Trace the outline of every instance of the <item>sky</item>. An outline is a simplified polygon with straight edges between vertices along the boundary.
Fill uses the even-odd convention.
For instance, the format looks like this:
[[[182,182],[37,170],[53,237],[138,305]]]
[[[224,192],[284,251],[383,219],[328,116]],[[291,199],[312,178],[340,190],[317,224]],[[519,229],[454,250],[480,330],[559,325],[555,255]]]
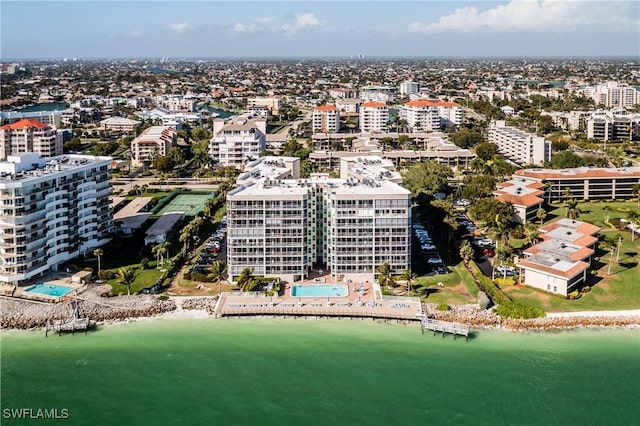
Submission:
[[[242,1],[97,1],[77,0],[62,1],[0,0],[0,60],[63,58],[163,58],[346,57],[362,55],[373,57],[600,57],[624,56],[640,58],[640,1],[521,0],[501,1],[329,1]]]

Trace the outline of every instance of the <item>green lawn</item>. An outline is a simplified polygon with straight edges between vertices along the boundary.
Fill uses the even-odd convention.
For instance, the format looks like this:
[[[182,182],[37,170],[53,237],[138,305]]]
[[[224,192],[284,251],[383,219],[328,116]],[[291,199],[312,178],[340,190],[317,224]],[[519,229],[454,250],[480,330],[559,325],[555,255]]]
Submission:
[[[581,212],[579,220],[592,223],[603,228],[600,235],[621,235],[623,239],[618,263],[615,253],[611,268],[611,274],[607,275],[611,254],[600,249],[594,257],[593,267],[597,270],[596,275],[588,276],[588,283],[593,289],[576,300],[570,300],[531,288],[520,288],[516,287],[504,289],[507,294],[515,300],[531,306],[538,307],[550,312],[596,310],[611,310],[640,309],[640,238],[635,237],[635,241],[631,241],[631,231],[613,229],[608,225],[604,223],[604,206],[611,206],[610,222],[615,219],[626,218],[627,213],[626,209],[637,208],[637,202],[585,202],[578,205]],[[566,208],[562,203],[549,213],[552,221],[565,216]]]
[[[144,270],[136,269],[136,278],[131,287],[131,293],[133,294],[140,291],[145,288],[152,287],[161,276],[163,271],[154,267],[153,269],[148,269]],[[116,279],[106,281],[112,286],[112,293],[116,295],[121,294],[127,294],[127,288],[121,284]]]
[[[418,295],[423,297],[424,302],[429,303],[445,303],[451,305],[458,305],[474,303],[477,295],[478,290],[472,277],[461,262],[450,268],[452,272],[448,274],[444,275],[424,276],[417,279],[413,285],[416,290]],[[437,284],[442,283],[442,288]],[[469,296],[464,294],[466,292]]]

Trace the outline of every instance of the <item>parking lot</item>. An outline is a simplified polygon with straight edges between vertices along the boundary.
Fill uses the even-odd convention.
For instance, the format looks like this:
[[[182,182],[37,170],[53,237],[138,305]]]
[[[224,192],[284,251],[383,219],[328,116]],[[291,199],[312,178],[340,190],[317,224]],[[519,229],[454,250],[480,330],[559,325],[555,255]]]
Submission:
[[[457,233],[459,237],[466,239],[469,241],[474,249],[474,259],[479,268],[485,276],[492,277],[492,268],[491,259],[496,256],[494,242],[486,237],[473,221],[469,218],[466,212],[462,212],[457,216],[458,228]],[[455,205],[460,205],[457,201]],[[458,200],[464,202],[465,200]]]
[[[414,241],[414,246],[420,248],[420,257],[425,260],[424,264],[421,263],[422,268],[417,268],[415,272],[426,275],[447,274],[451,272],[445,264],[437,250],[434,240],[421,223],[415,222],[412,226]]]
[[[227,223],[227,216],[225,215],[221,220],[216,231],[208,238],[201,252],[198,256],[197,260],[191,271],[192,273],[201,274],[206,274],[212,263],[217,260],[226,261],[226,245]]]

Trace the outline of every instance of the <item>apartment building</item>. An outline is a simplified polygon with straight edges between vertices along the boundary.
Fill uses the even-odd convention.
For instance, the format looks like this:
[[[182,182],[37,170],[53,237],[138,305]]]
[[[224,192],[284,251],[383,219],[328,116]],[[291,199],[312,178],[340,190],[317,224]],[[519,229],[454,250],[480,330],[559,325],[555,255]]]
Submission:
[[[112,224],[112,212],[109,199],[111,190],[109,176],[110,157],[69,155],[44,158],[35,153],[23,153],[8,156],[7,160],[0,162],[0,282],[18,285],[57,269],[62,263],[78,256],[88,254],[95,248],[108,242]]]
[[[439,130],[441,127],[445,127],[462,124],[464,113],[462,106],[454,102],[444,102],[439,100],[419,99],[408,101],[401,109],[400,114],[407,122],[408,126],[411,131]]]
[[[640,92],[634,87],[626,85],[622,85],[614,81],[610,81],[599,85],[581,90],[585,95],[593,99],[596,105],[603,105],[607,108],[626,107],[631,107],[640,103]]]
[[[408,96],[418,94],[420,90],[420,85],[419,83],[408,80],[403,82],[400,85],[399,91],[401,96]]]
[[[281,99],[278,97],[249,97],[247,100],[247,106],[248,108],[264,106],[268,109],[270,114],[275,115],[279,115],[279,111],[281,104]]]
[[[103,130],[111,131],[130,132],[134,131],[135,128],[141,124],[141,121],[129,119],[125,117],[110,117],[100,121],[100,128]]]
[[[63,136],[55,128],[32,119],[22,119],[22,120],[9,124],[0,127],[0,158],[5,159],[10,155],[28,152],[37,153],[44,157],[51,157],[63,154]]]
[[[631,140],[637,137],[640,132],[640,114],[630,114],[623,110],[599,111],[593,113],[586,121],[587,137],[593,139],[604,141],[619,140]]]
[[[243,171],[245,162],[258,158],[262,152],[266,149],[266,118],[247,113],[239,116],[233,117],[225,121],[219,118],[214,120],[213,125],[213,136],[209,144],[209,155],[222,166],[231,165]]]
[[[314,107],[312,119],[312,129],[313,133],[321,132],[325,133],[330,132],[338,132],[340,125],[340,114],[338,108],[332,105],[323,105],[315,108]]]
[[[592,256],[595,252],[597,241],[597,234],[601,228],[585,222],[564,218],[539,228],[540,234],[543,241],[529,248],[524,251],[524,259],[518,259],[516,264],[524,273],[524,284],[546,291],[564,296],[579,288],[587,280],[587,272],[590,266]]]
[[[359,98],[365,102],[369,101],[374,102],[382,102],[387,104],[396,100],[396,88],[392,86],[384,85],[368,85],[360,88],[359,93]]]
[[[371,133],[388,132],[389,111],[387,105],[380,102],[364,102],[360,108],[360,118],[359,123],[361,132],[366,133]]]
[[[335,99],[344,99],[355,98],[356,96],[356,92],[354,89],[342,88],[332,88],[327,90],[327,92],[329,96]]]
[[[191,97],[177,96],[167,96],[161,97],[157,100],[158,105],[166,108],[172,113],[187,113],[194,112],[195,110],[196,99]]]
[[[515,176],[508,181],[497,184],[497,190],[493,193],[499,201],[505,202],[509,202],[515,207],[515,213],[513,219],[516,223],[524,224],[528,222],[535,222],[537,211],[541,208],[544,201],[544,184],[540,181],[519,176]]]
[[[307,179],[270,178],[273,165],[264,163],[264,173],[257,174],[227,196],[228,232],[228,268],[230,279],[235,280],[244,268],[251,267],[256,275],[277,276],[287,281],[293,282],[306,278],[312,268],[329,272],[336,278],[373,279],[379,265],[388,261],[394,272],[399,273],[409,268],[411,263],[411,199],[410,192],[373,171],[363,162],[353,161],[343,169],[352,171],[336,180],[322,175]],[[278,161],[281,166],[290,162],[270,158],[269,162]]]
[[[161,156],[166,156],[169,152],[171,148],[177,144],[177,131],[175,127],[167,126],[153,126],[146,129],[137,137],[131,143],[132,165],[136,167],[144,164],[144,162],[150,162]]]
[[[640,183],[640,166],[633,167],[611,168],[584,167],[569,169],[523,169],[515,172],[514,178],[521,177],[541,182],[545,189],[544,197],[547,203],[564,200],[568,189],[573,198],[580,200],[607,199],[629,199],[634,197],[634,185]]]
[[[507,126],[504,120],[499,120],[492,123],[489,127],[489,141],[497,145],[498,150],[504,157],[521,165],[540,165],[551,159],[551,142],[545,139],[522,131],[514,127]]]
[[[342,112],[347,113],[359,113],[362,102],[360,99],[346,98],[348,99],[337,99],[335,103],[336,107]]]
[[[438,111],[433,102],[426,100],[416,100],[406,103],[400,111],[400,114],[407,122],[410,131],[414,132],[418,131],[428,131],[439,130],[441,125],[441,120]]]

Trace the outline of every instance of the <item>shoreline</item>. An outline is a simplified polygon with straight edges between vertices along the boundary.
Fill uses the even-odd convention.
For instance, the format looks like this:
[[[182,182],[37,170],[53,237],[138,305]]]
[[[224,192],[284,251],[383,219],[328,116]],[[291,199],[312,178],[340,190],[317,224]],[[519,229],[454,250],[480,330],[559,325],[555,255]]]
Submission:
[[[429,317],[443,321],[456,322],[467,325],[473,330],[535,331],[555,331],[588,328],[640,328],[640,309],[613,311],[588,311],[548,313],[545,318],[526,319],[503,318],[489,310],[482,310],[476,305],[453,305],[449,311],[438,311],[435,304],[423,304],[424,311]],[[166,300],[161,300],[156,296],[147,295],[123,296],[107,298],[100,297],[100,288],[94,288],[82,293],[85,314],[95,326],[122,324],[138,321],[215,319],[214,312],[217,298],[209,296],[173,296]],[[66,304],[59,303],[44,307],[40,304],[31,303],[27,300],[1,298],[0,303],[0,330],[42,330],[48,322],[63,319],[68,315]],[[244,318],[273,318],[273,315],[248,315]],[[419,320],[397,320],[406,324],[415,323],[419,327]]]

